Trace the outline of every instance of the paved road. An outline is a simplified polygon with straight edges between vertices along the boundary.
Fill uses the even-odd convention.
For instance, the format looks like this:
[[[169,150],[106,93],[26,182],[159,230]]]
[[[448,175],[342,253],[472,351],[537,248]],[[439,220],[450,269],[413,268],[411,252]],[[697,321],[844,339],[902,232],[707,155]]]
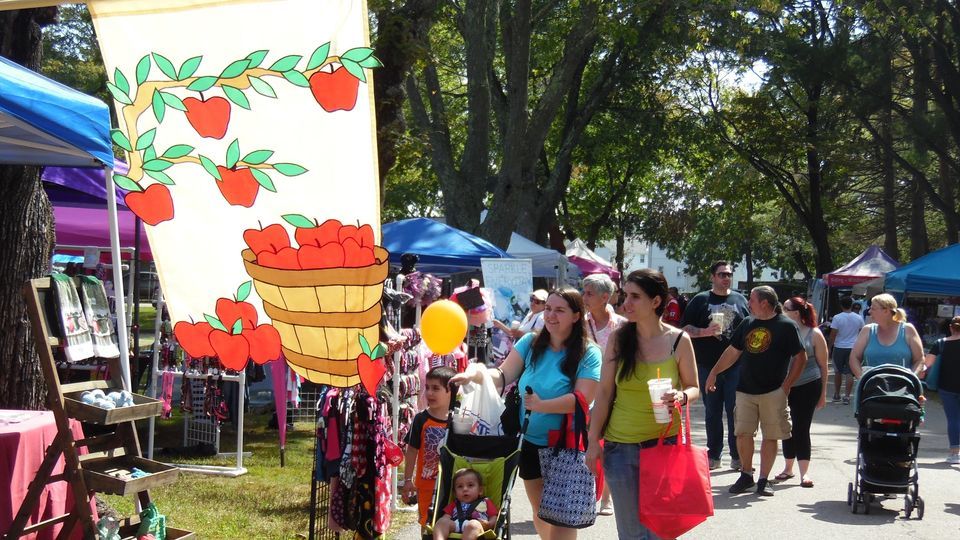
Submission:
[[[935,400],[927,408],[926,424],[921,428],[920,459],[920,493],[927,505],[924,520],[904,519],[902,496],[882,503],[882,509],[874,505],[869,515],[853,515],[846,503],[847,483],[853,479],[856,443],[856,425],[851,405],[829,404],[815,415],[812,435],[814,447],[810,474],[817,484],[811,490],[799,487],[799,476],[774,488],[776,496],[762,499],[753,494],[729,495],[726,488],[735,481],[738,473],[723,469],[712,474],[715,515],[682,538],[707,538],[711,540],[789,536],[791,540],[835,538],[871,540],[901,538],[944,539],[960,537],[960,466],[950,466],[943,462],[947,446],[943,409]],[[513,496],[512,531],[516,539],[537,538],[532,523],[533,513],[519,480]],[[616,529],[613,517],[598,517],[595,525],[580,532],[580,539],[616,539]],[[702,428],[702,406],[696,405],[693,410],[694,443],[705,445],[705,434]],[[409,528],[400,532],[398,538],[409,539],[417,538],[417,528]],[[782,458],[778,458],[771,476],[782,470]],[[724,456],[725,466],[729,456]]]

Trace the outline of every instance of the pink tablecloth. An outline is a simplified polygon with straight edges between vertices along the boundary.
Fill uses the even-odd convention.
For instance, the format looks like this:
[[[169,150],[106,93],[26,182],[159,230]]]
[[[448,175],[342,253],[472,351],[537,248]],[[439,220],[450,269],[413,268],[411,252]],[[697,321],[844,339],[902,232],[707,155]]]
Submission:
[[[57,429],[53,413],[49,411],[28,411],[0,410],[0,486],[9,486],[9,492],[0,487],[0,531],[4,532],[8,530],[26,495],[30,484],[43,461],[47,447],[55,440]],[[48,484],[41,495],[39,503],[32,513],[27,525],[65,514],[73,507],[73,497],[67,482],[62,481]],[[35,534],[22,537],[28,539],[54,539],[61,529],[61,524],[46,528]],[[79,422],[70,420],[74,439],[83,439],[83,432]],[[63,471],[64,461],[62,455],[52,474],[58,474]],[[76,525],[72,537],[82,538],[81,527]]]

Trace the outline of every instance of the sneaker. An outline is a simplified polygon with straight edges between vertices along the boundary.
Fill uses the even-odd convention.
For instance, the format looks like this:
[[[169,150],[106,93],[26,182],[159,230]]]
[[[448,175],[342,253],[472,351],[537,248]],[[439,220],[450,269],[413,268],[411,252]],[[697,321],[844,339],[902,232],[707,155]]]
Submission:
[[[774,492],[767,479],[760,479],[756,485],[757,487],[756,492],[758,496],[764,496],[768,497],[774,495]]]
[[[744,473],[743,472],[735,483],[729,487],[728,492],[732,494],[738,494],[747,492],[756,485],[756,484],[751,475]]]
[[[742,465],[740,459],[732,459],[730,463],[730,469],[731,469],[735,471],[741,471],[742,467]]]
[[[721,461],[720,459],[716,459],[710,458],[709,461],[709,469],[711,470],[715,470],[720,468],[721,466]]]
[[[834,395],[831,401],[834,403],[838,403],[842,400],[841,399],[840,395]]]
[[[960,454],[954,453],[950,453],[946,459],[947,464],[960,464]]]
[[[848,405],[850,402],[850,397],[848,396],[844,396],[842,400],[842,402],[844,405]]]

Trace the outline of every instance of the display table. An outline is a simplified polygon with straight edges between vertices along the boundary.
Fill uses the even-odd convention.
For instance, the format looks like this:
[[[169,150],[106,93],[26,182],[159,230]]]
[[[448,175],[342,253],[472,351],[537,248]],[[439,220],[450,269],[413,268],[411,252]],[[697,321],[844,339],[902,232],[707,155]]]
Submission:
[[[58,432],[53,413],[49,411],[0,410],[0,486],[9,486],[9,490],[0,489],[0,532],[8,530],[28,491],[29,485],[43,461],[48,446],[54,441]],[[68,482],[60,481],[46,485],[39,502],[30,518],[29,525],[70,512],[74,504]],[[54,539],[62,527],[58,524],[22,538]],[[79,421],[69,420],[75,441],[84,438]],[[61,455],[52,474],[62,473],[64,466],[64,461]],[[74,538],[82,538],[82,529],[78,527],[74,529]]]

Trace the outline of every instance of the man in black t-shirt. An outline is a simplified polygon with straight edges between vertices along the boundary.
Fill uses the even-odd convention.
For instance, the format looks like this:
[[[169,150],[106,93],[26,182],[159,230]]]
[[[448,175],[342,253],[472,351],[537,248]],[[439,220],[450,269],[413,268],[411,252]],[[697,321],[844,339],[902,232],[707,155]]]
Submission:
[[[734,331],[729,345],[707,377],[705,389],[708,393],[716,391],[717,376],[736,363],[740,364],[740,376],[736,396],[735,430],[742,466],[740,478],[728,489],[732,493],[743,493],[756,485],[758,494],[766,497],[774,494],[766,481],[777,455],[778,441],[791,438],[791,427],[787,396],[791,387],[801,374],[808,360],[796,324],[782,314],[776,292],[769,286],[758,286],[751,291],[749,307],[752,314]],[[762,429],[760,472],[758,482],[753,480],[753,463],[754,440],[758,426]]]
[[[712,288],[693,297],[684,310],[680,325],[692,338],[697,362],[700,388],[704,388],[706,377],[729,344],[729,340],[733,331],[749,313],[746,299],[741,294],[731,290],[732,266],[726,261],[717,261],[711,267]],[[721,457],[724,445],[724,432],[723,415],[726,410],[728,425],[728,441],[731,459],[730,468],[736,470],[741,469],[734,431],[734,411],[740,366],[735,366],[716,377],[717,392],[701,393],[705,409],[705,422],[710,470],[721,467]]]

